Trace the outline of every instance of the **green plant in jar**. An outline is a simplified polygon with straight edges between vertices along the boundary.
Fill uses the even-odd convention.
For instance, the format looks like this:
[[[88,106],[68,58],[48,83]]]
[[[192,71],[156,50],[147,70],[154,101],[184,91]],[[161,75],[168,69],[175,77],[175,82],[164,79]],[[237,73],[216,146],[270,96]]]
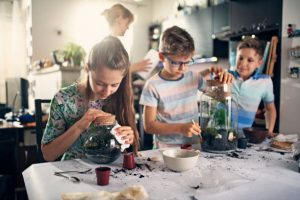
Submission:
[[[232,109],[233,103],[229,92],[223,90],[224,86],[220,85],[213,84],[201,97],[200,106],[200,125],[201,125],[204,142],[202,144],[202,149],[205,151],[219,153],[225,153],[236,149],[236,124],[233,118],[232,112],[236,109]]]

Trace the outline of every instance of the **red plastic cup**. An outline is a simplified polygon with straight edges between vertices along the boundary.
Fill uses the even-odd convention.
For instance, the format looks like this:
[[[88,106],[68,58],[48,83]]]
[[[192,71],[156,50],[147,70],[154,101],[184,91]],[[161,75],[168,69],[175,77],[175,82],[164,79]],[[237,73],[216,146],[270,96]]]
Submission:
[[[111,168],[107,167],[99,167],[95,169],[97,180],[97,184],[101,186],[108,185],[109,183],[109,178],[111,170]]]
[[[182,149],[192,150],[192,144],[183,144],[180,146],[181,148]]]
[[[123,168],[130,170],[135,168],[136,166],[135,160],[134,158],[134,154],[132,153],[126,153],[128,154],[124,154],[123,161]]]

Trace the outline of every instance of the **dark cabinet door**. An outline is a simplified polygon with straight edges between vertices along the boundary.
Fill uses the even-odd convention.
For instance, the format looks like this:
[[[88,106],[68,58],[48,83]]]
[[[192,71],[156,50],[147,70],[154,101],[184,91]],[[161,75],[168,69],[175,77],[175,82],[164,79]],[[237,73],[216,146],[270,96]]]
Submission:
[[[215,34],[224,32],[230,30],[229,21],[229,3],[224,3],[214,6],[213,7],[213,11],[212,9],[213,15],[212,13],[213,20],[212,18],[213,24],[212,22],[213,29],[213,33]]]
[[[213,55],[213,51],[212,30],[212,11],[211,7],[208,8],[195,10],[190,14],[185,14],[174,19],[165,20],[162,25],[162,29],[163,31],[170,27],[174,25],[176,25],[182,28],[183,28],[190,33],[194,40],[195,46],[195,52],[196,56],[210,57]]]
[[[271,27],[277,27],[280,25],[282,14],[282,0],[231,0],[230,3],[230,18],[229,16],[230,21],[231,31],[235,33],[250,31],[256,31],[262,29],[267,29]]]
[[[191,15],[187,15],[183,20],[186,27],[185,27],[189,32],[194,39],[196,51],[196,54],[206,57],[210,57],[213,56],[213,51],[212,30],[212,10],[211,8],[207,8],[205,9],[201,9],[192,13]]]
[[[0,169],[0,174],[5,174],[14,175],[15,173],[16,168],[15,167],[15,159],[14,161],[15,155],[15,139],[9,135],[11,133],[9,132],[6,134],[1,133],[1,131],[0,130],[0,134],[2,134],[0,138],[0,158],[1,162]]]

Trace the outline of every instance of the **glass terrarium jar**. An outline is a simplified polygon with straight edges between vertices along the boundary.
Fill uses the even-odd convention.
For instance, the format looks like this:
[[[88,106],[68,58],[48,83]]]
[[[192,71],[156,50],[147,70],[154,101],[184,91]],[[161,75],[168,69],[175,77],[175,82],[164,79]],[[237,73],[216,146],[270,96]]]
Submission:
[[[216,80],[208,80],[207,83],[207,87],[205,91],[200,98],[200,105],[199,109],[200,113],[200,123],[202,132],[203,142],[201,146],[204,151],[216,153],[227,153],[236,149],[237,145],[237,110],[236,103],[232,100],[231,95],[230,88],[227,84],[223,84]]]
[[[87,132],[88,135],[86,140],[84,144],[85,154],[88,159],[94,162],[99,164],[103,164],[110,163],[118,159],[121,153],[121,144],[119,143],[115,137],[111,132],[112,128],[116,125],[114,124],[104,125],[100,125],[93,123],[89,128]]]

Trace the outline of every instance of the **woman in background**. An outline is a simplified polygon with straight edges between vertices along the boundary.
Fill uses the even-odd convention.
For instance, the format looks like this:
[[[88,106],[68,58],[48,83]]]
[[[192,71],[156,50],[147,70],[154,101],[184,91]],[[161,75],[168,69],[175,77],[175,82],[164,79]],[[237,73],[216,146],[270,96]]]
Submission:
[[[123,5],[119,4],[114,4],[112,7],[103,11],[102,14],[106,19],[109,25],[111,33],[111,35],[116,37],[123,36],[124,36],[129,27],[130,24],[134,21],[134,17],[132,13],[126,8]],[[140,71],[147,71],[147,70],[151,64],[150,60],[146,59],[141,61],[134,63],[130,66],[131,73],[134,73]]]

